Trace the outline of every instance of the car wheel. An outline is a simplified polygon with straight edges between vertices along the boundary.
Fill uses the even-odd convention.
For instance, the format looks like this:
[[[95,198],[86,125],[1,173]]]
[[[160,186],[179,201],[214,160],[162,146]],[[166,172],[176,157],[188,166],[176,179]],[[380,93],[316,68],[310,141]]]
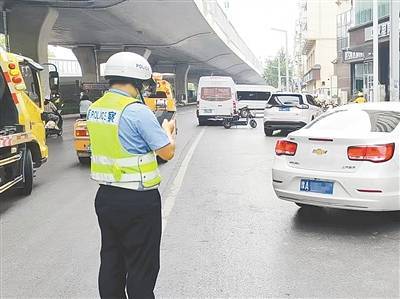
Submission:
[[[23,162],[23,184],[21,189],[21,193],[22,195],[27,196],[31,194],[33,186],[33,178],[34,174],[32,156],[31,152],[28,148],[25,153],[25,158]]]
[[[199,126],[206,126],[208,122],[207,121],[202,119],[198,119],[198,122]]]
[[[264,132],[266,136],[272,136],[273,134],[273,130],[265,128],[264,127]]]
[[[78,159],[80,163],[81,164],[85,165],[89,165],[91,161],[90,157],[78,157]]]

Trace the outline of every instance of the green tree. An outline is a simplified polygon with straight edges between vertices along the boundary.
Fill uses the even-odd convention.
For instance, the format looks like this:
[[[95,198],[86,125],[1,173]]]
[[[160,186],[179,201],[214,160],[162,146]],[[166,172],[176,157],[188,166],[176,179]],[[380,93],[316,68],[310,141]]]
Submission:
[[[264,77],[267,83],[267,85],[269,85],[273,86],[277,88],[278,86],[278,59],[280,59],[280,66],[281,82],[283,90],[285,85],[286,87],[286,57],[285,52],[282,48],[276,55],[277,56],[266,59],[265,64],[264,73]],[[291,62],[289,58],[289,78],[291,78],[293,73],[293,68]]]

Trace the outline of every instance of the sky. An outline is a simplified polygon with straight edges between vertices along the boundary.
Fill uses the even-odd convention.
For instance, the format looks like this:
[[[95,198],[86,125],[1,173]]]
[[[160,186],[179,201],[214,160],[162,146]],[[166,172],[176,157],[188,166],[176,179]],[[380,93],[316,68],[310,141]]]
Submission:
[[[297,17],[297,8],[296,6],[297,0],[217,0],[223,8],[224,2],[229,1],[229,17],[232,23],[240,35],[257,57],[262,61],[269,57],[274,56],[285,44],[284,34],[272,31],[271,28],[276,28],[288,30],[289,53],[292,53],[294,39],[295,21]],[[70,50],[58,48],[53,51],[57,57],[70,58],[75,58]]]
[[[297,18],[298,13],[296,4],[298,0],[217,0],[222,7],[225,1],[229,1],[229,15],[231,22],[235,27],[237,31],[257,57],[263,61],[270,56],[275,56],[279,49],[285,46],[285,39],[283,33],[275,32],[269,29],[276,28],[287,30],[288,32],[289,53],[292,53],[294,41],[295,22]]]

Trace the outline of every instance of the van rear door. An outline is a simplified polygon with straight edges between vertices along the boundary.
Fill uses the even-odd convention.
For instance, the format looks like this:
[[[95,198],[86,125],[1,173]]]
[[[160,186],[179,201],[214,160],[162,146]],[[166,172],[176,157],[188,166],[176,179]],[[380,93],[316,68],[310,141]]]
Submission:
[[[231,116],[233,109],[233,95],[231,87],[202,87],[200,91],[199,111],[199,115],[204,116]]]

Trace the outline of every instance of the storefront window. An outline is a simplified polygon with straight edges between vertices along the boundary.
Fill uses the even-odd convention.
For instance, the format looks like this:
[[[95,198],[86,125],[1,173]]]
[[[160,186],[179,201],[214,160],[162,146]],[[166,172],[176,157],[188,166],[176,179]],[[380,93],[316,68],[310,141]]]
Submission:
[[[372,12],[373,0],[355,0],[354,2],[355,16],[355,25],[361,25],[370,22],[372,22]],[[381,18],[389,15],[389,13],[390,5],[389,0],[378,0],[378,17]]]
[[[354,69],[353,88],[354,89],[353,93],[355,93],[358,91],[362,91],[364,87],[364,83],[363,85],[364,79],[364,65],[363,63],[359,63],[354,65]]]
[[[341,53],[343,49],[347,49],[349,45],[349,36],[348,31],[350,27],[351,23],[351,17],[350,11],[337,15],[337,47],[339,56],[341,56]]]

